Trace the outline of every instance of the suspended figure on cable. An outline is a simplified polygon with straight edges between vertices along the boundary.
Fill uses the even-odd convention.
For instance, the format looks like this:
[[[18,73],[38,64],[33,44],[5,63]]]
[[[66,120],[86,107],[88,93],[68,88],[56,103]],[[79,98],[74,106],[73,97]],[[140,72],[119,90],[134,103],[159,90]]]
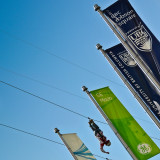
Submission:
[[[100,142],[100,150],[105,153],[109,154],[109,152],[104,151],[103,147],[105,146],[103,145],[110,146],[111,144],[110,140],[106,140],[108,139],[103,135],[103,133],[99,128],[94,122],[93,120],[89,118],[89,122],[88,122],[90,126],[91,129],[93,130],[96,137]]]

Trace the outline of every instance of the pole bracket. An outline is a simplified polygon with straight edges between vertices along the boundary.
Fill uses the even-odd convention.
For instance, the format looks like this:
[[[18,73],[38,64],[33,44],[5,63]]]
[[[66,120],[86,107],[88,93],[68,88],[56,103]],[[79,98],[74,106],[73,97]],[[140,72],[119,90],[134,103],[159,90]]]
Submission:
[[[94,6],[94,10],[97,11],[100,9],[100,5],[99,7],[96,3]]]
[[[82,86],[82,89],[84,92],[88,90],[89,89],[85,86]]]
[[[54,129],[55,133],[58,133],[59,131],[60,130],[56,128]]]
[[[102,46],[98,43],[96,46],[97,50],[102,49]]]

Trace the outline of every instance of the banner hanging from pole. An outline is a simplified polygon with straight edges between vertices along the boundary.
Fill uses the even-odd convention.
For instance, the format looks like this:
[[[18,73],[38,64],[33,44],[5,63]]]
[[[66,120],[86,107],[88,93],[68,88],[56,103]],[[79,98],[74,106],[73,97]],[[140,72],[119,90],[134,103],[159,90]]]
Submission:
[[[132,87],[138,94],[140,98],[144,101],[147,106],[154,114],[154,115],[159,121],[160,123],[160,93],[157,88],[153,85],[148,78],[134,60],[123,46],[122,44],[119,44],[111,48],[105,50],[106,56],[108,56],[117,67],[121,73],[126,79]]]
[[[133,50],[147,65],[150,69],[151,69],[152,73],[159,83],[160,85],[160,43],[158,40],[148,28],[145,24],[141,19],[129,2],[128,0],[119,0],[113,4],[102,11],[105,15],[110,21],[118,30],[125,39],[128,44]]]
[[[96,90],[90,92],[96,101],[109,119],[118,132],[125,142],[130,148],[134,154],[137,158],[137,159],[146,160],[160,153],[160,149],[157,146],[147,134],[141,127],[127,110],[109,88],[110,87],[107,87]]]
[[[72,151],[75,156],[76,156],[78,160],[96,160],[94,156],[93,155],[84,144],[77,135],[76,133],[72,133],[70,134],[61,134],[63,138]]]

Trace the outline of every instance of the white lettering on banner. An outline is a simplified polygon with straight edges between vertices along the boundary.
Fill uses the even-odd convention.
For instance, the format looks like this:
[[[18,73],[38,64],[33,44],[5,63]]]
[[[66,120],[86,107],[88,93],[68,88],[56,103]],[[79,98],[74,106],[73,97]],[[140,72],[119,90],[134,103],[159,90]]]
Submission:
[[[111,54],[113,58],[117,63],[120,68],[124,68],[124,66],[119,60],[113,53],[113,52],[110,51],[109,54]]]
[[[137,89],[137,93],[145,100],[145,104],[146,102],[150,107],[151,108],[155,109],[153,110],[157,112],[158,110],[158,114],[160,117],[160,105],[155,105],[158,104],[158,103],[155,104],[156,101],[151,100],[149,97],[141,87],[131,75],[130,73],[120,61],[112,51],[109,52],[109,53],[113,59],[119,67],[120,68],[122,69],[122,73],[128,77],[130,84],[134,87],[132,88]],[[118,55],[119,55],[123,52],[119,52]],[[127,64],[122,61],[125,65]],[[103,99],[102,100],[103,102]]]
[[[122,15],[120,11],[118,11],[114,13],[113,13],[108,10],[107,11],[108,13],[111,17],[113,19],[117,22],[119,26],[123,26],[122,25],[127,23],[129,21],[136,17],[136,15],[135,15],[133,10],[131,10],[123,14]]]
[[[129,78],[132,83],[135,83],[135,80],[134,79],[126,69],[123,69],[123,71],[128,78]]]
[[[113,97],[107,97],[105,98],[98,99],[102,102],[107,102],[113,99],[111,98]]]
[[[99,99],[100,102],[107,102],[112,100],[112,97],[107,97],[100,92],[96,93],[96,95]]]
[[[97,97],[102,97],[104,95],[100,92],[99,92],[97,93],[96,94]]]
[[[130,16],[123,20],[119,23],[118,24],[119,26],[123,26],[121,25],[127,24],[127,22],[132,20],[132,19],[136,17],[136,15],[134,14]]]
[[[152,49],[152,39],[150,35],[141,23],[137,21],[135,25],[131,26],[130,30],[125,33],[128,37],[129,39],[134,45],[138,50],[143,51],[150,52]],[[135,14],[134,10],[127,11],[126,13],[121,13],[121,11],[120,10],[114,13],[110,12],[112,11],[107,10],[108,13],[113,21],[115,21],[115,24],[116,22],[118,26],[122,27],[122,25],[125,25],[134,18],[136,18],[136,14]],[[137,24],[138,23],[140,24]]]
[[[126,35],[128,35],[134,31],[140,28],[141,27],[141,23],[140,21],[139,25],[136,26],[127,32],[126,31]]]

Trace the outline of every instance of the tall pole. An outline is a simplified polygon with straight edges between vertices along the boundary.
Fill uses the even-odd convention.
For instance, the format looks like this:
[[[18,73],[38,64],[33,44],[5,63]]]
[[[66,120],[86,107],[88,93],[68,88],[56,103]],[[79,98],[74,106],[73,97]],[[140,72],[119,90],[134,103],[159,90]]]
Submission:
[[[59,129],[55,128],[54,131],[55,129],[55,133],[57,133],[67,148],[75,160],[79,160],[78,159],[74,154],[71,149],[66,142],[63,137],[61,133],[60,135]]]
[[[92,96],[88,90],[88,88],[84,86],[82,88],[83,91],[87,93],[87,94],[94,104],[99,111],[107,122],[108,122],[108,124],[111,128],[115,134],[119,139],[120,141],[131,156],[133,159],[134,160],[139,160],[137,158],[133,153],[129,147],[125,142],[122,137],[121,137],[116,129],[113,125],[112,123],[107,116],[103,111],[101,108]]]
[[[160,130],[160,123],[153,114],[150,110],[142,100],[135,90],[133,89],[127,80],[119,70],[116,66],[110,59],[109,57],[102,48],[103,47],[99,44],[96,45],[96,46],[98,50],[100,50],[104,56],[108,61],[114,69],[116,72],[120,77],[125,84],[137,100],[141,105],[146,112],[147,112],[150,117],[155,123]]]
[[[106,17],[103,13],[104,12],[100,9],[100,5],[99,7],[97,4],[95,5],[94,6],[95,11],[98,11],[101,16],[111,29],[119,39],[126,49],[131,55],[134,60],[135,58],[135,61],[139,64],[140,68],[142,68],[143,71],[155,85],[159,90],[160,92],[160,85],[159,83],[153,75],[152,72],[146,65],[133,50],[124,39],[124,37],[123,39],[121,34],[120,36],[120,30],[118,33],[118,30],[115,25],[114,27],[112,24]]]

